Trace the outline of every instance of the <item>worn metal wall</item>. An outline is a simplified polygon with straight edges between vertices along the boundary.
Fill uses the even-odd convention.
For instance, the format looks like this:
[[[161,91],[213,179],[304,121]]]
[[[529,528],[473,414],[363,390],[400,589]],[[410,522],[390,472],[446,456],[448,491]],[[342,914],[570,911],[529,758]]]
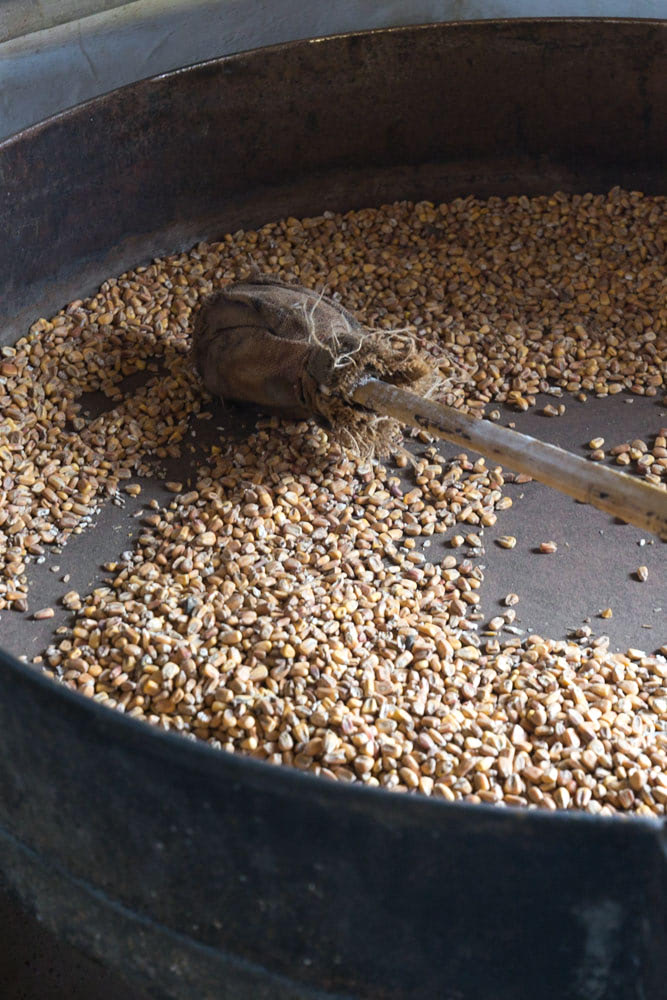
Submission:
[[[446,20],[538,16],[598,16],[660,18],[667,15],[667,0],[133,0],[0,0],[0,138],[72,105],[132,81],[223,54],[299,38],[372,28]]]

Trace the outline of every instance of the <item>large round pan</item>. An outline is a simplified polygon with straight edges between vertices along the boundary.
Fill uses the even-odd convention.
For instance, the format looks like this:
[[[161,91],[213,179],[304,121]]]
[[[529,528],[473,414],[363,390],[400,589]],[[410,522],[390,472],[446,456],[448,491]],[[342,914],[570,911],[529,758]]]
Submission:
[[[0,656],[0,865],[8,881],[54,931],[140,982],[157,996],[197,1000],[361,997],[460,1000],[659,1000],[667,968],[665,833],[661,822],[472,807],[343,786],[236,757],[158,731],[89,702],[6,654]],[[0,145],[0,323],[4,343],[25,332],[30,321],[93,289],[102,279],[167,250],[277,217],[376,204],[399,198],[443,199],[459,195],[604,190],[616,185],[664,193],[667,173],[667,21],[541,20],[447,24],[313,40],[234,56],[138,83],[55,117]]]

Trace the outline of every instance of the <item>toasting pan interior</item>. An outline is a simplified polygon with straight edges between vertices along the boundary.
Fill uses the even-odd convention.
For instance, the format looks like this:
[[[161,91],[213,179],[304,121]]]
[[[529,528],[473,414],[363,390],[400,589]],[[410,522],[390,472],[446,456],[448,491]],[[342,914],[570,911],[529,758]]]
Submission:
[[[60,618],[39,625],[16,613],[2,615],[0,827],[5,875],[51,927],[164,997],[497,997],[552,997],[658,998],[665,971],[663,826],[657,821],[625,822],[464,807],[337,786],[221,753],[149,729],[79,698],[14,659],[34,657]],[[667,53],[665,23],[568,20],[441,25],[316,40],[224,59],[133,85],[35,127],[0,146],[3,343],[11,343],[39,315],[46,315],[129,266],[209,237],[286,215],[314,214],[407,198],[437,201],[463,195],[607,190],[617,184],[655,194],[664,191],[667,125]],[[514,588],[515,573],[535,575],[521,608],[521,627],[563,632],[608,604],[624,610],[604,625],[614,645],[651,647],[661,605],[660,572],[665,554],[634,530],[528,483],[514,533],[541,540],[545,518],[563,532],[558,569],[536,571],[530,545],[511,562],[487,559],[487,607]],[[557,422],[526,414],[516,426],[576,449],[617,419],[619,435],[636,436],[647,424],[667,424],[659,401],[637,399],[631,407],[595,399]],[[94,583],[101,563],[129,544],[136,504],[108,506],[90,532],[72,541],[57,559],[82,591]],[[33,571],[33,608],[56,602],[64,584],[46,562]],[[253,414],[216,411],[210,433],[247,433]],[[639,561],[649,566],[648,584],[632,591],[627,579]],[[165,495],[158,481],[147,484],[141,499]]]

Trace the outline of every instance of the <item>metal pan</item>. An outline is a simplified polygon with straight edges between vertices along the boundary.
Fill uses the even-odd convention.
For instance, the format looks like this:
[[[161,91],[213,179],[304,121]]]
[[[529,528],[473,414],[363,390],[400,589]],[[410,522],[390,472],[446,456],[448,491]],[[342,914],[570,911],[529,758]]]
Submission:
[[[328,997],[530,1000],[659,1000],[667,973],[666,876],[663,823],[465,806],[340,786],[230,755],[160,732],[98,706],[57,685],[7,652],[0,654],[0,862],[5,878],[51,929],[143,985],[157,997],[250,1000]],[[135,84],[60,115],[0,145],[0,320],[5,344],[24,332],[29,322],[94,289],[106,277],[163,252],[278,217],[377,204],[400,198],[440,200],[460,195],[606,190],[615,185],[663,193],[667,171],[667,21],[581,20],[458,23],[382,31],[291,44],[222,59]],[[16,629],[2,644],[18,649]]]

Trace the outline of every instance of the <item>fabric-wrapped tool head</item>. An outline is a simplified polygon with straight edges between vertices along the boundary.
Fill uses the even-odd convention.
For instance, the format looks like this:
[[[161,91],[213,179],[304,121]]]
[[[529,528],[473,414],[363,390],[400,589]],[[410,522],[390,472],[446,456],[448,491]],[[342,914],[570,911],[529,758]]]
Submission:
[[[322,294],[266,276],[230,285],[209,297],[198,312],[193,333],[193,358],[207,391],[226,400],[246,401],[287,418],[315,417],[335,434],[341,442],[366,454],[385,455],[400,439],[399,425],[391,418],[371,413],[353,404],[348,394],[363,380],[372,377],[422,390],[431,388],[435,378],[431,364],[406,332],[368,331],[342,306]]]

